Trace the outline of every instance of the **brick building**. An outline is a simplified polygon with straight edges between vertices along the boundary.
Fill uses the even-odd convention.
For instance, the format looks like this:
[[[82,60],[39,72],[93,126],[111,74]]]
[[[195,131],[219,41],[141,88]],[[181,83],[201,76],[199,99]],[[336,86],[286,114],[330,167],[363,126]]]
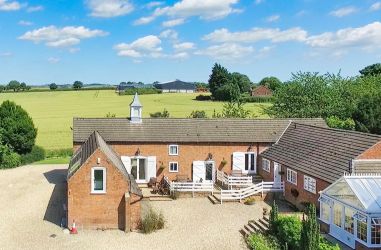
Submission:
[[[252,90],[251,95],[251,96],[256,97],[268,97],[272,96],[273,93],[271,89],[270,90],[267,86],[261,85]]]
[[[325,189],[341,177],[346,173],[367,173],[371,171],[379,171],[374,167],[374,163],[378,161],[381,167],[381,148],[380,146],[381,136],[351,131],[319,127],[292,122],[285,131],[278,141],[271,147],[260,154],[259,159],[261,167],[258,168],[258,173],[263,177],[265,181],[285,181],[285,196],[286,200],[300,208],[306,203],[312,203],[319,207],[319,192]],[[368,163],[372,163],[371,167]]]

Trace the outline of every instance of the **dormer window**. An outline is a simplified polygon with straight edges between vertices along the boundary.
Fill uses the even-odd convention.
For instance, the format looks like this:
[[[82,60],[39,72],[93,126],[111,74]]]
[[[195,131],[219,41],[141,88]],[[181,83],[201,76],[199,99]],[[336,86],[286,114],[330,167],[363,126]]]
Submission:
[[[173,156],[177,156],[179,151],[178,150],[178,145],[169,145],[169,155]]]

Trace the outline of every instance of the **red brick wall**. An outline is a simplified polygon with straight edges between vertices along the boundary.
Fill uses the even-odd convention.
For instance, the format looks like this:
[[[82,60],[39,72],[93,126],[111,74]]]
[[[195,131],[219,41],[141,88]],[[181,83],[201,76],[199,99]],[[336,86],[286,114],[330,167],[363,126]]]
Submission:
[[[262,85],[258,87],[253,90],[251,94],[253,96],[270,96],[272,95],[272,91],[268,88],[265,86]]]
[[[124,229],[126,219],[130,220],[132,230],[136,228],[140,220],[140,204],[140,197],[131,194],[131,203],[130,210],[126,218],[126,206],[124,197],[126,192],[128,192],[128,182],[124,176],[107,158],[98,148],[93,154],[74,175],[69,178],[68,183],[68,223],[70,228],[74,219],[79,229],[84,228],[106,228],[104,229],[115,228]],[[91,194],[91,167],[106,167],[106,194]],[[97,164],[97,158],[101,159],[100,164]]]
[[[157,156],[157,177],[167,176],[171,179],[175,179],[177,175],[187,175],[191,180],[192,176],[192,165],[193,161],[202,161],[207,160],[209,152],[213,155],[213,159],[218,169],[230,173],[232,168],[232,156],[233,152],[246,152],[251,144],[252,146],[252,150],[258,154],[267,148],[271,144],[261,143],[184,143],[180,144],[172,143],[135,143],[117,144],[111,144],[115,151],[121,156],[134,156],[138,148],[140,150],[141,156]],[[170,156],[168,146],[171,144],[179,145],[179,156]],[[169,173],[169,162],[178,162],[179,166],[179,172],[175,173]],[[226,160],[227,164],[223,167],[221,163],[222,160]],[[164,170],[159,170],[161,164],[164,166]],[[79,146],[77,145],[75,149]]]
[[[381,141],[379,142],[367,150],[365,151],[355,159],[381,159]]]
[[[328,187],[331,184],[327,182],[310,175],[306,174],[306,175],[316,179],[316,194],[312,193],[304,189],[304,177],[305,173],[291,168],[289,168],[297,172],[297,185],[294,184],[287,181],[287,166],[283,165],[281,167],[282,172],[284,172],[284,175],[282,175],[282,179],[285,183],[285,199],[299,208],[303,208],[302,203],[307,202],[315,204],[317,208],[319,208],[319,204],[318,200],[319,196],[319,191],[321,191]],[[262,157],[259,157],[259,165],[258,167],[259,173],[264,179],[264,181],[273,181],[273,169],[274,162],[270,160],[270,174],[262,169]],[[300,193],[296,198],[292,195],[291,190],[293,187]]]

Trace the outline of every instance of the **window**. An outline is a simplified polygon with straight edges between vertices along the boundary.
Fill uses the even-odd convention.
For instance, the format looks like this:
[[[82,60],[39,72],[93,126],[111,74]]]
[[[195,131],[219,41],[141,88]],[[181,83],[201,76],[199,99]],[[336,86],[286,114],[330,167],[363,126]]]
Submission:
[[[363,219],[365,220],[358,220],[357,223],[357,238],[365,242],[367,242],[367,219]]]
[[[178,162],[169,162],[169,172],[178,172]]]
[[[178,155],[178,145],[169,145],[169,155]]]
[[[304,178],[304,189],[312,193],[316,193],[316,181],[315,179],[305,175]]]
[[[265,171],[270,172],[270,161],[266,159],[262,159],[262,169]]]
[[[371,244],[381,244],[381,219],[379,218],[375,218],[377,219],[372,219],[371,232]]]
[[[344,227],[346,231],[352,234],[353,234],[354,230],[354,221],[353,217],[355,213],[354,210],[351,209],[347,207],[345,207],[345,218]]]
[[[91,193],[106,193],[106,169],[102,167],[94,167],[93,169],[92,167],[91,178],[92,182],[91,183]]]
[[[335,203],[334,206],[334,224],[339,227],[342,227],[342,214],[343,206],[339,204]]]
[[[287,181],[293,184],[297,185],[297,172],[287,168]]]
[[[330,205],[324,202],[320,201],[321,207],[320,216],[321,220],[327,223],[329,223],[330,219]]]

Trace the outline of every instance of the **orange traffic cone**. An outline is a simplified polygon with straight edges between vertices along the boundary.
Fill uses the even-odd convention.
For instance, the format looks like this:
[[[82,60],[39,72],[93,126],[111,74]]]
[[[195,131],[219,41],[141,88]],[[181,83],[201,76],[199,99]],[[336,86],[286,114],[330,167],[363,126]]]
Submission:
[[[77,234],[78,232],[76,228],[75,222],[73,219],[72,229],[70,230],[70,234]]]

